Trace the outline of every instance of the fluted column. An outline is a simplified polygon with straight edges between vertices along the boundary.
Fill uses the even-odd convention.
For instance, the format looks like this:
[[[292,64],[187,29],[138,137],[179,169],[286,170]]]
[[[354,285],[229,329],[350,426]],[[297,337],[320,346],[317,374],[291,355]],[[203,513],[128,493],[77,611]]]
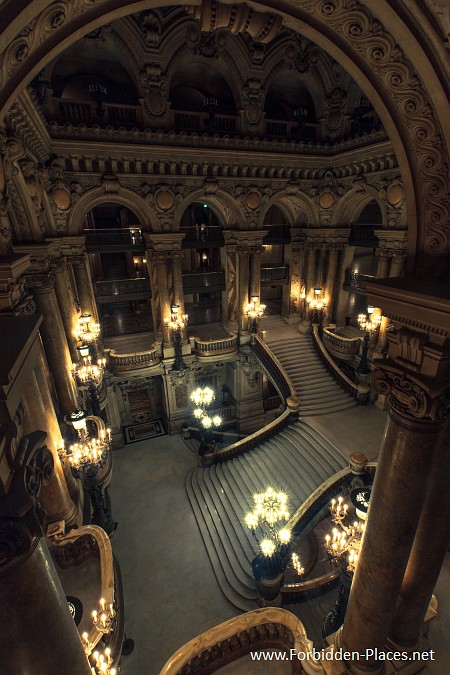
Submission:
[[[302,267],[301,263],[302,253],[302,245],[298,242],[293,242],[291,245],[291,258],[289,282],[289,306],[288,315],[300,315],[302,311],[302,302],[301,298],[302,288]]]
[[[390,264],[390,259],[389,255],[386,251],[382,250],[377,250],[376,255],[378,258],[377,274],[377,278],[385,278],[389,276]]]
[[[405,260],[405,254],[402,252],[396,253],[392,256],[390,269],[389,274],[390,277],[399,277],[403,276],[404,272]]]
[[[325,287],[327,278],[326,271],[326,262],[327,248],[325,243],[322,243],[319,250],[319,255],[318,268],[316,278],[317,276],[318,285],[323,288]]]
[[[390,638],[395,645],[400,645],[400,650],[410,650],[420,645],[421,631],[424,619],[447,552],[450,539],[450,502],[449,498],[450,486],[450,423],[448,422],[441,435],[441,443],[436,456],[419,523],[398,599],[390,632]]]
[[[226,291],[222,295],[222,315],[230,330],[236,330],[238,327],[238,317],[239,313],[238,306],[238,262],[237,245],[226,242]]]
[[[248,248],[242,246],[238,246],[239,270],[239,288],[238,301],[239,323],[239,329],[241,333],[248,333],[248,318],[245,313],[245,309],[249,301],[249,252]]]
[[[308,243],[307,248],[307,262],[306,285],[306,292],[307,296],[316,285],[316,246],[312,243]]]
[[[328,272],[326,284],[326,292],[325,294],[328,301],[328,305],[327,309],[329,313],[330,320],[334,320],[336,303],[337,300],[335,296],[336,281],[336,277],[339,254],[341,252],[334,245],[329,252]]]
[[[63,257],[52,261],[52,265],[55,275],[55,279],[54,286],[67,340],[72,361],[76,362],[78,359],[75,343],[74,332],[77,326],[77,312],[74,301],[73,295],[73,291],[68,272],[67,263]]]
[[[49,415],[44,404],[35,371],[33,372],[23,393],[22,402],[24,408],[23,429],[24,434],[29,434],[37,430],[45,432],[48,436],[48,447],[53,457],[54,465],[54,472],[48,483],[42,487],[40,502],[46,513],[47,522],[66,521],[67,526],[77,524],[77,508],[69,493],[58,452],[59,446],[55,446],[54,439],[58,440],[57,423],[53,417]]]
[[[167,252],[158,252],[153,254],[153,259],[156,269],[159,300],[159,307],[160,319],[163,335],[163,342],[167,347],[171,344],[170,332],[165,324],[166,320],[170,318],[171,313],[170,308],[169,294],[168,287]]]
[[[88,267],[87,259],[85,254],[77,256],[72,256],[69,260],[72,266],[74,274],[76,286],[77,296],[80,306],[82,312],[91,314],[94,321],[98,323],[99,321],[91,277]]]
[[[50,366],[61,411],[66,414],[78,408],[76,387],[71,373],[72,363],[66,337],[53,284],[54,275],[50,272],[44,275],[35,275],[29,278],[29,283],[33,288],[33,292],[38,311],[42,314],[43,318],[40,330],[47,360]]]
[[[250,262],[250,278],[249,282],[250,290],[250,298],[253,296],[257,296],[260,301],[261,295],[261,255],[263,250],[262,247],[257,246],[249,248]]]

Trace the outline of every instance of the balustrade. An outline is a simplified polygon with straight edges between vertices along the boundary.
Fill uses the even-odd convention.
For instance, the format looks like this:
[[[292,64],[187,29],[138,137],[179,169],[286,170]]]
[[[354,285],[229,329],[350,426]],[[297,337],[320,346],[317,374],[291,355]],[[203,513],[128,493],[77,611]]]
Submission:
[[[346,270],[345,275],[343,286],[344,290],[351,291],[364,294],[366,293],[366,281],[374,279],[375,277],[368,275],[361,274],[354,272],[350,270]]]
[[[224,245],[224,240],[222,227],[218,226],[210,226],[202,224],[190,226],[180,228],[180,232],[185,233],[185,236],[182,242],[182,248],[201,248],[206,246],[211,247],[219,247]]]
[[[271,265],[261,266],[261,285],[266,286],[283,284],[287,284],[289,280],[289,266],[280,264],[275,264]]]
[[[128,105],[112,103],[102,104],[93,101],[83,102],[64,99],[63,101],[54,97],[54,101],[59,105],[53,107],[54,111],[58,111],[59,122],[64,123],[68,122],[74,125],[83,124],[90,126],[94,124],[128,127],[127,128],[142,126],[142,108],[138,105]]]
[[[109,361],[108,366],[114,373],[155,366],[159,364],[160,360],[157,347],[153,347],[149,350],[140,352],[125,354],[119,354],[113,349],[110,350],[109,355]]]
[[[100,229],[84,229],[86,248],[88,252],[124,251],[128,250],[145,251],[145,243],[142,236],[142,232],[140,228],[112,228]]]
[[[361,345],[362,337],[349,338],[338,335],[326,328],[325,328],[322,335],[323,343],[328,352],[340,359],[345,360],[349,360],[359,354]]]
[[[214,340],[207,341],[194,337],[195,353],[200,357],[214,357],[219,355],[237,353],[238,345],[238,339],[236,334],[232,334],[230,337],[219,340]]]
[[[95,283],[94,289],[97,303],[110,303],[120,301],[147,299],[151,299],[151,291],[149,281],[147,277],[136,277],[138,278],[99,281]]]
[[[225,290],[225,273],[222,271],[214,271],[210,272],[203,272],[183,273],[183,290],[185,294],[209,291],[220,291]]]

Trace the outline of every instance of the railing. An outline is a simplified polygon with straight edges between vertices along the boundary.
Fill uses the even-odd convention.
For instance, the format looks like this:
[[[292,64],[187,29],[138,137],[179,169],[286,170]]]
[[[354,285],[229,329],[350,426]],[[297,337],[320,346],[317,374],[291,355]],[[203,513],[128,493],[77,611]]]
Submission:
[[[225,275],[223,271],[218,271],[214,272],[205,272],[183,273],[182,277],[183,281],[183,290],[185,294],[206,291],[220,291],[225,290]]]
[[[95,282],[94,290],[97,301],[101,303],[108,303],[128,300],[147,299],[151,299],[151,291],[149,281],[147,277],[136,277],[138,278],[99,281]]]
[[[208,131],[211,133],[237,133],[239,125],[239,117],[235,115],[219,114],[212,116],[207,112],[174,111],[174,116],[175,128],[179,130],[204,132]]]
[[[112,248],[115,250],[145,250],[145,245],[140,228],[112,228],[102,229],[84,229],[83,232],[86,236],[86,248],[92,251],[106,251]]]
[[[313,324],[313,332],[314,342],[317,353],[328,370],[335,380],[351,395],[360,403],[364,403],[368,401],[370,390],[370,386],[365,383],[354,384],[337,365],[328,353],[324,346],[320,337],[318,324]]]
[[[157,354],[158,347],[153,345],[152,349],[146,351],[127,354],[118,353],[113,349],[110,350],[109,355],[108,368],[115,373],[119,373],[132,370],[152,367],[156,366],[160,363],[160,359]]]
[[[287,284],[289,280],[289,265],[278,265],[274,264],[261,267],[261,285],[274,285]]]
[[[266,244],[273,244],[290,243],[290,224],[272,224],[268,226],[264,226],[267,231],[266,235],[264,236],[263,243]]]
[[[274,395],[264,398],[263,403],[264,411],[267,412],[273,410],[277,408],[281,405],[282,401],[281,397],[277,394],[278,395]]]
[[[320,124],[309,122],[304,122],[299,125],[296,121],[284,121],[269,119],[265,118],[265,133],[268,137],[301,140],[316,140],[318,131],[320,128]]]
[[[322,337],[323,343],[328,352],[340,359],[345,360],[349,360],[359,354],[362,338],[360,337],[349,338],[342,336],[340,336],[324,327]]]
[[[365,275],[346,270],[344,280],[343,286],[344,290],[351,291],[359,293],[366,293],[366,280],[373,280],[375,277],[369,275]]]
[[[59,119],[63,122],[69,122],[75,125],[82,123],[90,126],[94,124],[105,125],[128,127],[128,128],[142,126],[142,110],[140,105],[133,105],[110,103],[99,104],[95,102],[81,102],[70,100],[53,98],[54,102],[58,104],[58,107],[54,106],[53,109],[59,111]]]
[[[294,386],[279,361],[270,349],[262,340],[259,336],[255,336],[255,340],[252,346],[256,354],[269,373],[276,387],[280,392],[281,397],[285,400],[289,397],[296,397],[297,395]]]
[[[182,243],[182,248],[201,248],[206,246],[211,247],[219,247],[224,245],[224,240],[222,227],[218,226],[209,226],[202,224],[190,226],[180,228],[180,232],[185,233],[185,237]]]
[[[237,353],[238,347],[238,340],[237,335],[233,333],[230,337],[217,340],[201,340],[200,338],[194,337],[195,353],[198,357],[206,358],[211,357],[213,358],[220,355]]]
[[[250,652],[274,647],[289,654],[290,649],[295,649],[298,654],[311,654],[314,645],[308,638],[304,627],[300,620],[287,610],[273,607],[267,607],[245,613],[212,628],[187,643],[171,656],[162,669],[159,675],[187,675],[192,672],[201,675],[214,672],[226,664],[241,658]],[[308,672],[321,672],[321,667],[311,656],[308,660]],[[301,660],[293,658],[291,673],[298,673],[302,671]]]

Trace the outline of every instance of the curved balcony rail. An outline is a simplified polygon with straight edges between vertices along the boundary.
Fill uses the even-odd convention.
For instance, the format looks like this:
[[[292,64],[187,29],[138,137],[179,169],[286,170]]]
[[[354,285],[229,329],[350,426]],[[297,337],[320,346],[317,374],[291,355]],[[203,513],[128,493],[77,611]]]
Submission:
[[[94,285],[94,292],[98,303],[109,303],[121,301],[144,299],[150,300],[151,296],[151,290],[148,277],[137,277],[133,278],[111,280],[97,281]]]
[[[290,612],[280,608],[268,607],[245,613],[208,630],[187,643],[171,656],[162,669],[159,675],[187,675],[192,672],[201,675],[214,672],[226,664],[241,658],[251,651],[273,648],[289,653],[290,649],[295,649],[299,653],[310,653],[314,645],[308,638],[303,624]],[[293,658],[291,673],[299,673],[301,669],[301,662]],[[308,661],[310,672],[322,670],[320,666],[312,658]]]
[[[182,277],[183,281],[183,290],[185,294],[206,292],[221,291],[225,290],[225,275],[224,271],[213,271],[209,272],[203,272],[183,273]]]
[[[343,285],[344,290],[351,291],[364,294],[366,293],[366,281],[371,280],[375,278],[374,276],[361,274],[346,270]]]
[[[237,353],[238,349],[238,339],[237,334],[233,333],[229,337],[218,340],[202,340],[196,337],[193,337],[195,354],[200,358],[214,358],[217,356]]]
[[[275,386],[284,400],[286,400],[290,397],[296,397],[297,395],[293,384],[277,358],[264,341],[256,334],[252,347],[262,364],[264,365],[271,377]]]
[[[338,335],[328,328],[324,328],[322,335],[323,344],[328,352],[337,358],[344,360],[350,360],[355,356],[359,354],[362,340],[362,337],[349,338]]]
[[[326,367],[337,383],[341,386],[360,403],[365,403],[369,400],[370,386],[365,383],[354,384],[337,365],[326,349],[320,337],[318,324],[313,324],[313,331],[314,345],[319,356]]]
[[[224,245],[224,240],[222,227],[218,226],[211,226],[203,224],[196,224],[198,225],[180,227],[180,232],[186,234],[182,242],[182,248],[220,247]]]
[[[140,352],[125,354],[118,354],[113,348],[109,352],[108,368],[115,374],[138,369],[149,368],[160,365],[161,360],[158,354],[158,346],[154,345],[150,350]]]
[[[261,286],[282,285],[287,284],[289,280],[289,266],[281,264],[274,264],[270,265],[261,266]]]
[[[145,251],[145,242],[142,236],[142,232],[140,228],[98,228],[94,229],[84,229],[83,232],[86,237],[85,244],[88,252],[127,251],[125,250],[140,251]]]

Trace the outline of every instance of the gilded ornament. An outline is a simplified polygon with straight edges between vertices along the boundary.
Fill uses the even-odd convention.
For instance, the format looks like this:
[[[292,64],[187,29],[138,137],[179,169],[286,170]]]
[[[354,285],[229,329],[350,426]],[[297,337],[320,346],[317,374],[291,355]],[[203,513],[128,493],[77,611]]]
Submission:
[[[390,205],[394,206],[398,206],[403,200],[405,196],[405,192],[403,186],[399,184],[395,184],[390,186],[387,192],[387,200]]]
[[[71,202],[70,194],[68,190],[64,187],[56,187],[53,192],[53,198],[56,205],[58,209],[62,211],[66,211],[70,208]]]
[[[260,207],[261,203],[261,196],[258,191],[253,190],[253,191],[248,192],[246,198],[246,204],[249,209],[254,210]]]
[[[156,197],[156,203],[157,207],[165,211],[169,210],[173,207],[175,203],[175,199],[174,195],[170,190],[162,189],[157,192]]]
[[[334,194],[330,191],[324,191],[319,197],[319,203],[320,207],[324,209],[328,209],[332,207],[333,206],[335,202],[335,198]]]

